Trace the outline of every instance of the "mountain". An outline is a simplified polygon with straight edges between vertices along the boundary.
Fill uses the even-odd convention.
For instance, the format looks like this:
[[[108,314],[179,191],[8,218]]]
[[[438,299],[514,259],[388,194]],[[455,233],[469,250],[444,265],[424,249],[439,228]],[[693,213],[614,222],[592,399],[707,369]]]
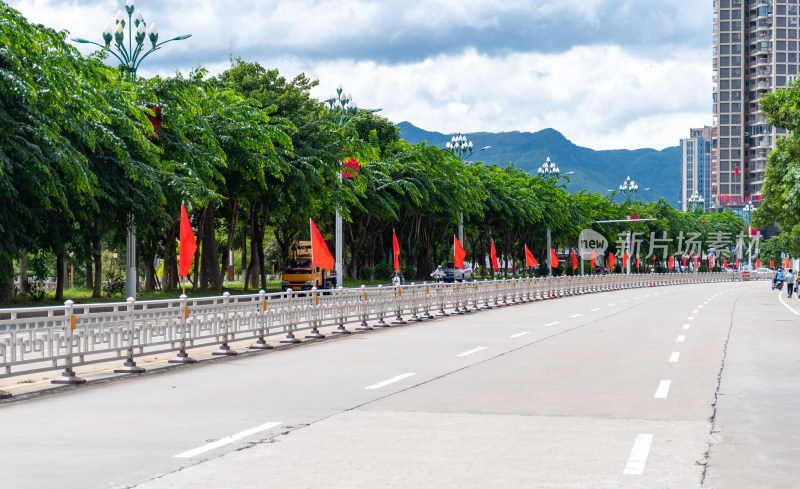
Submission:
[[[643,201],[652,201],[663,198],[676,208],[680,199],[681,165],[681,148],[677,146],[658,151],[654,149],[620,150],[595,150],[575,145],[555,129],[545,129],[535,133],[515,132],[492,133],[484,132],[467,134],[476,149],[491,145],[490,149],[475,154],[472,159],[505,167],[509,162],[534,175],[548,157],[558,166],[562,173],[575,172],[570,178],[569,190],[575,192],[585,189],[593,192],[608,193],[608,189],[617,189],[629,175],[641,188],[636,197]],[[451,139],[451,135],[423,130],[408,122],[402,122],[397,125],[403,138],[413,145],[424,140],[430,145],[442,147]],[[649,191],[640,190],[649,187]]]

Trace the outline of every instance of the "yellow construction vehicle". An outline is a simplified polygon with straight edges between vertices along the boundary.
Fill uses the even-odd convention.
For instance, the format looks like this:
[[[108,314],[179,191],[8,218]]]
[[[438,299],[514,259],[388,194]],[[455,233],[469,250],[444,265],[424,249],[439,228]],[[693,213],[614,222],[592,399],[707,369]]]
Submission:
[[[327,270],[312,266],[311,262],[312,254],[311,241],[294,241],[291,248],[290,257],[282,273],[282,290],[289,288],[296,290],[306,290],[316,286],[318,289],[335,288],[337,280],[335,271]]]

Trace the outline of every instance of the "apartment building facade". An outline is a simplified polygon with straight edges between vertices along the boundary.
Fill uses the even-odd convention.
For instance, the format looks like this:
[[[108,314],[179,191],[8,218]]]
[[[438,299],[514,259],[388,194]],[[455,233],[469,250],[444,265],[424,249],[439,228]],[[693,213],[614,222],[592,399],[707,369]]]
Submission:
[[[706,127],[690,129],[689,138],[681,139],[682,161],[682,177],[681,200],[682,211],[686,211],[694,195],[698,196],[702,199],[704,211],[708,211],[712,203],[711,181],[712,177],[711,171],[712,165],[712,151],[714,128],[706,125]]]
[[[764,95],[798,78],[798,30],[798,0],[713,0],[714,15],[713,36],[713,118],[712,177],[711,184],[712,208],[740,207],[749,202],[759,206],[768,156],[775,145],[776,139],[786,131],[767,125],[765,115],[759,108],[759,101]]]

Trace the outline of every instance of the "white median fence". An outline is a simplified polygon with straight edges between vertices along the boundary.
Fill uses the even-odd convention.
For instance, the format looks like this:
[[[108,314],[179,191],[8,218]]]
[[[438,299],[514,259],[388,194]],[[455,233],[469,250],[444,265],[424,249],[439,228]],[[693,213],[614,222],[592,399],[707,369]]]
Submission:
[[[51,382],[68,384],[84,382],[74,374],[73,367],[119,359],[124,362],[115,372],[134,373],[145,371],[135,363],[135,356],[175,353],[172,363],[194,363],[187,350],[218,345],[215,355],[236,355],[228,343],[252,339],[251,349],[270,349],[266,337],[282,337],[279,343],[299,343],[298,331],[308,331],[304,338],[323,338],[320,327],[336,327],[331,334],[349,334],[348,325],[355,325],[355,330],[366,330],[441,316],[464,314],[514,304],[603,291],[654,286],[743,280],[740,273],[707,273],[701,274],[612,275],[488,280],[450,284],[434,283],[338,289],[325,291],[265,293],[187,299],[184,295],[179,299],[96,304],[78,304],[68,301],[62,306],[6,309],[0,310],[0,378],[64,369],[62,376]]]

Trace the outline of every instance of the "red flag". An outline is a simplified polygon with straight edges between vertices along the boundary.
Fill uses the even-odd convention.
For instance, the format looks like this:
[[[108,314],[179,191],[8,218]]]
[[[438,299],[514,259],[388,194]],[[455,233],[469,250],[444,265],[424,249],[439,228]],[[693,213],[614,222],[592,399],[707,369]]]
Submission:
[[[558,267],[559,265],[559,260],[557,255],[554,249],[551,246],[550,251],[551,255],[550,266],[554,268]]]
[[[736,267],[738,270],[739,266],[739,261],[737,258],[736,263]]]
[[[739,175],[739,171],[738,166],[735,166],[735,175]]]
[[[595,261],[597,257],[597,256],[596,252],[592,249],[590,251],[590,265],[593,270],[595,267]]]
[[[497,258],[496,250],[495,245],[493,240],[492,239],[490,253],[491,264],[493,268],[497,271],[499,271],[499,266]]]
[[[399,257],[400,253],[400,249],[398,241],[395,230],[393,228],[393,247],[394,267],[395,271],[399,273],[400,271]]]
[[[578,268],[578,261],[573,249],[571,251],[573,270]]]
[[[188,276],[197,247],[196,241],[192,229],[185,207],[182,202],[181,210],[180,227],[179,267],[179,275],[183,277]]]
[[[723,261],[723,268],[727,268],[727,259],[724,258]]]
[[[674,257],[670,257],[669,260],[669,268],[672,269],[674,268]]]
[[[624,253],[623,256],[623,267],[627,268],[629,265],[630,256],[628,254]]]
[[[696,268],[699,268],[700,267],[699,258],[700,257],[696,257]]]
[[[360,169],[360,164],[355,158],[350,158],[344,162],[342,166],[349,168],[349,172],[347,169],[343,170],[343,178],[354,178],[358,173]]]
[[[454,267],[464,270],[464,260],[466,256],[466,253],[463,248],[461,244],[454,234]]]
[[[756,263],[757,268],[760,268],[761,266],[761,262],[759,258],[758,260],[757,258]]]
[[[683,258],[683,267],[686,267],[687,258],[685,255]]]
[[[311,219],[310,220],[311,237],[312,247],[312,266],[330,270],[335,270],[335,261],[319,231]]]
[[[774,268],[774,260],[770,260],[770,267],[771,269]]]
[[[615,263],[615,258],[612,252],[609,255],[609,272],[613,272]]]
[[[533,255],[528,248],[526,244],[525,243],[524,247],[526,259],[526,267],[531,267],[536,266],[539,264],[538,263]]]
[[[638,269],[640,266],[640,258],[637,254],[636,261],[636,268]]]

